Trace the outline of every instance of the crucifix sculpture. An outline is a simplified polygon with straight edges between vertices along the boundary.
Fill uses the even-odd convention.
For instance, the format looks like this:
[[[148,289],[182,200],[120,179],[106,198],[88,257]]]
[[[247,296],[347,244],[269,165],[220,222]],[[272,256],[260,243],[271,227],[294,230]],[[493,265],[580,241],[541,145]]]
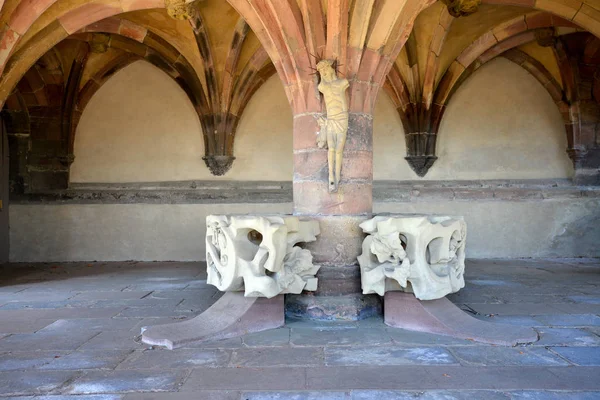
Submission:
[[[321,128],[317,138],[317,143],[319,148],[328,147],[329,188],[329,192],[336,192],[340,181],[343,153],[347,135],[349,114],[345,90],[349,87],[348,79],[338,79],[334,66],[334,62],[330,60],[323,60],[317,63],[317,70],[320,76],[320,82],[317,89],[324,95],[326,111],[326,117],[320,116],[318,122]]]

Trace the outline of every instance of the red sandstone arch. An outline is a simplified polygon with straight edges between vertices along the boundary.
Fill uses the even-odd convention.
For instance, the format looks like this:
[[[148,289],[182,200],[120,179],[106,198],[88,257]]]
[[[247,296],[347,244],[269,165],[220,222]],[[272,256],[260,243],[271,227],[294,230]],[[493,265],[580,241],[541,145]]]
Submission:
[[[559,1],[537,0],[481,0],[485,4],[517,6],[536,9],[542,11],[544,11],[572,22],[582,28],[588,31],[598,37],[600,37],[600,8],[597,6],[592,6],[592,1],[582,0]]]

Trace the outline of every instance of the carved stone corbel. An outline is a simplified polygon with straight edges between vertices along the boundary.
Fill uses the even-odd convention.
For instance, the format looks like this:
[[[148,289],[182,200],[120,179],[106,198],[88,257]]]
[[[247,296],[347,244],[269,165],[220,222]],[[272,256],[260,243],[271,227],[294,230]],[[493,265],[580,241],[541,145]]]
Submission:
[[[93,33],[91,41],[89,42],[90,50],[94,53],[100,54],[105,53],[108,49],[110,45],[110,41],[111,37],[109,34],[103,33]]]
[[[534,31],[534,35],[537,43],[542,47],[553,47],[556,43],[557,39],[555,30],[552,26],[548,28],[538,29]]]
[[[462,17],[470,15],[474,13],[478,10],[479,5],[481,4],[481,0],[441,0],[447,7],[449,14],[455,18]]]
[[[187,4],[185,0],[165,0],[165,7],[169,16],[177,20],[189,20],[194,15],[194,10],[191,4]]]
[[[405,159],[408,163],[412,170],[420,177],[424,177],[428,171],[433,165],[437,159],[437,156],[421,155],[415,155],[411,156],[406,156]]]
[[[226,174],[230,170],[235,159],[235,156],[219,155],[204,156],[203,159],[209,169],[213,175],[218,176],[222,176]]]

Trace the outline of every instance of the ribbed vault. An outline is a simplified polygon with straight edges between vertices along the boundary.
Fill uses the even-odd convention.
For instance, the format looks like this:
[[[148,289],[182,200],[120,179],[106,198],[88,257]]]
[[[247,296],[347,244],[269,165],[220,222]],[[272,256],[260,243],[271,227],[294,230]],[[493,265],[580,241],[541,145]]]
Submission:
[[[314,148],[314,132],[318,130],[315,117],[323,112],[322,99],[317,89],[318,79],[313,72],[318,58],[336,59],[340,65],[339,72],[350,81],[349,98],[351,129],[366,131],[364,139],[369,141],[374,103],[382,86],[393,100],[401,118],[407,148],[406,161],[422,177],[435,162],[440,123],[451,97],[465,80],[482,65],[496,57],[504,57],[527,69],[548,91],[563,114],[569,146],[568,152],[582,181],[593,180],[600,163],[597,126],[600,91],[599,65],[600,3],[588,0],[483,0],[479,2],[420,0],[211,0],[194,1],[172,0],[5,0],[0,10],[0,100],[9,119],[15,151],[22,153],[33,147],[34,133],[43,123],[59,127],[54,139],[38,139],[60,143],[44,160],[63,169],[59,185],[68,185],[68,165],[73,156],[73,143],[78,119],[92,95],[114,73],[135,60],[144,59],[162,69],[183,88],[194,105],[202,125],[206,164],[216,176],[225,174],[233,162],[236,129],[247,102],[264,81],[276,72],[284,88],[294,115],[294,156],[298,163],[320,163],[308,156]],[[348,180],[363,181],[372,169],[369,149],[349,146],[348,150],[365,167],[355,175],[348,169]],[[314,175],[295,175],[298,188],[306,183],[305,191],[314,189]],[[11,176],[23,183],[24,165]],[[329,205],[329,197],[314,200]]]

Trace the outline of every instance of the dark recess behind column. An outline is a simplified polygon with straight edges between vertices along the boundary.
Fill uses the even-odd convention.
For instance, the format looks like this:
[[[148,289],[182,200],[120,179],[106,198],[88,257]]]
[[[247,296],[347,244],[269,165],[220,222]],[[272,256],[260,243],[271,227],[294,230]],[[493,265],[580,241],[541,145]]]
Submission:
[[[9,252],[9,216],[8,212],[9,200],[9,186],[8,181],[9,173],[8,168],[9,164],[8,151],[8,141],[6,131],[3,120],[0,118],[0,129],[1,133],[0,150],[1,157],[0,182],[0,200],[2,200],[2,206],[0,210],[0,263],[8,262]]]

